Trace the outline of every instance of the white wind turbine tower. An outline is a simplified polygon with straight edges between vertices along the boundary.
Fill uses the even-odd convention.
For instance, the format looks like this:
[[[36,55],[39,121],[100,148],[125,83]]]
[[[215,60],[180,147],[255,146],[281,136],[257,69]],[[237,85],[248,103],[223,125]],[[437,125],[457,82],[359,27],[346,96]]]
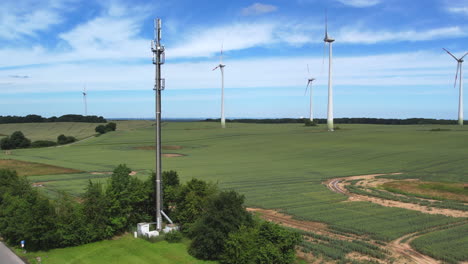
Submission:
[[[305,96],[310,85],[310,121],[313,121],[313,101],[312,97],[313,93],[312,90],[312,82],[316,79],[314,78],[309,78],[307,84],[306,89],[304,94]],[[307,69],[309,77],[310,75],[309,66],[307,63]]]
[[[327,15],[326,17],[325,26],[325,30],[324,45],[329,44],[329,64],[328,85],[328,103],[327,120],[328,130],[330,131],[334,131],[333,116],[333,100],[332,79],[332,44],[335,40],[331,38],[328,36],[327,23]]]
[[[86,86],[85,84],[83,90],[82,94],[83,94],[84,110],[85,116],[87,116],[87,95],[86,90]]]
[[[447,49],[443,48],[445,51],[457,61],[457,68],[455,78],[454,88],[456,88],[457,81],[458,77],[458,72],[459,74],[459,79],[460,77],[459,84],[459,98],[458,117],[458,121],[459,125],[463,125],[464,120],[463,117],[463,82],[462,67],[462,63],[464,62],[463,58],[467,55],[468,55],[468,52],[466,53],[460,58],[455,57],[452,53],[450,53]]]
[[[224,104],[224,67],[227,66],[222,63],[223,50],[223,46],[222,44],[220,55],[220,64],[213,69],[213,71],[219,68],[221,73],[221,127],[224,128],[225,128],[225,123]]]

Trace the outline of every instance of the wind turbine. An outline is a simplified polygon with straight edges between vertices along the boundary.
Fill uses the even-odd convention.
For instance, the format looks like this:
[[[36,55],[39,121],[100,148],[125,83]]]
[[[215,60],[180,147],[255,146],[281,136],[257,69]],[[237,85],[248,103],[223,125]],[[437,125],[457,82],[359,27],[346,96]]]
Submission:
[[[312,82],[316,79],[314,78],[309,78],[307,84],[304,95],[306,95],[307,91],[310,85],[310,121],[313,121],[313,109],[312,90]],[[309,66],[307,63],[307,69],[309,77],[310,75]]]
[[[86,89],[86,85],[85,84],[83,90],[82,95],[83,93],[84,108],[85,116],[87,116],[87,101],[86,97],[87,97]]]
[[[224,104],[224,67],[227,66],[222,63],[223,50],[223,46],[222,44],[220,55],[220,64],[216,66],[213,70],[213,71],[219,68],[221,73],[221,127],[224,128],[225,128],[225,123]]]
[[[332,44],[335,40],[331,38],[328,36],[327,21],[327,15],[326,17],[325,26],[325,30],[324,45],[329,44],[329,64],[328,85],[328,103],[327,120],[328,130],[330,131],[334,131],[333,116],[333,100],[332,79]]]
[[[458,118],[458,124],[462,126],[464,121],[463,116],[463,84],[462,67],[462,63],[464,62],[463,58],[468,54],[468,52],[466,53],[460,58],[455,57],[452,53],[450,53],[447,49],[443,48],[447,53],[457,61],[457,68],[455,77],[454,88],[456,88],[457,81],[458,77],[458,72],[460,77],[459,84],[459,97]]]

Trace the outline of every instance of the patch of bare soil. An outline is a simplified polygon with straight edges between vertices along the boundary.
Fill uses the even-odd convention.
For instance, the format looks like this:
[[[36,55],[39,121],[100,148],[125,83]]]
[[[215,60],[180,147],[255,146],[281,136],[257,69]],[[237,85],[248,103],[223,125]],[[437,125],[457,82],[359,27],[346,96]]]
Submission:
[[[132,171],[128,174],[131,176],[135,175],[138,173],[136,171]]]
[[[109,175],[113,173],[111,172],[92,172],[89,174],[96,175]]]
[[[259,213],[261,218],[265,220],[273,222],[285,226],[302,230],[307,231],[312,231],[318,233],[322,233],[328,229],[327,225],[323,223],[318,222],[304,221],[293,219],[292,216],[280,213],[274,210],[263,209],[259,208],[247,208],[247,211],[252,212]]]
[[[179,150],[183,148],[182,146],[176,145],[166,145],[162,146],[162,149],[167,150]],[[144,146],[136,147],[133,149],[146,150],[155,150],[155,146],[153,145],[151,146]]]
[[[426,255],[420,253],[412,248],[409,243],[413,240],[418,237],[415,232],[401,237],[393,241],[387,245],[387,249],[395,256],[397,260],[403,261],[400,256],[404,256],[407,259],[411,259],[415,263],[434,264],[438,264],[443,263],[436,260]],[[400,263],[406,263],[404,262],[397,262]]]
[[[438,208],[432,207],[422,206],[417,204],[407,203],[368,196],[356,194],[348,192],[345,186],[349,184],[349,181],[354,180],[361,180],[358,184],[359,186],[368,187],[375,187],[388,181],[393,181],[388,179],[374,178],[377,176],[387,175],[385,174],[373,174],[369,175],[364,175],[345,177],[331,179],[325,182],[325,183],[329,189],[335,192],[344,194],[348,196],[348,201],[366,201],[378,204],[383,206],[390,207],[397,207],[412,210],[414,210],[429,214],[439,214],[454,217],[468,217],[468,212],[458,210]],[[389,174],[394,176],[395,174]]]
[[[185,156],[184,154],[172,153],[165,153],[161,155],[164,157],[170,157],[168,158],[175,157],[181,157]]]

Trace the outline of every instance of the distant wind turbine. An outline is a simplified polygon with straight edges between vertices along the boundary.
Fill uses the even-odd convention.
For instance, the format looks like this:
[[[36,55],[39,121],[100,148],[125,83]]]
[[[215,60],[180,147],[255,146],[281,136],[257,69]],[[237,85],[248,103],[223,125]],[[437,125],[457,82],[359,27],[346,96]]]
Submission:
[[[304,95],[306,95],[307,91],[310,85],[310,121],[313,121],[313,100],[312,93],[313,95],[312,88],[312,83],[315,79],[316,78],[311,78],[309,77],[307,84]],[[308,75],[310,76],[309,66],[307,63],[307,67]]]
[[[87,96],[86,89],[86,85],[84,85],[83,92],[82,91],[83,96],[84,106],[84,111],[86,117],[87,115]]]
[[[225,128],[225,123],[224,104],[224,67],[227,66],[222,63],[223,51],[223,46],[222,44],[220,55],[220,64],[216,66],[213,70],[213,71],[219,68],[221,73],[221,127],[224,128]]]
[[[463,125],[464,120],[463,117],[463,84],[462,67],[462,63],[464,62],[463,58],[467,55],[468,55],[468,52],[466,53],[460,58],[455,57],[452,53],[450,53],[447,49],[443,48],[445,51],[457,61],[457,68],[455,76],[454,88],[456,88],[457,81],[458,77],[458,73],[460,78],[459,83],[459,98],[458,117],[458,121],[459,125]]]
[[[329,64],[328,85],[328,103],[327,120],[328,130],[330,131],[334,131],[333,116],[333,100],[332,79],[332,44],[335,40],[329,37],[328,34],[327,16],[326,15],[325,26],[325,30],[324,45],[329,44]]]

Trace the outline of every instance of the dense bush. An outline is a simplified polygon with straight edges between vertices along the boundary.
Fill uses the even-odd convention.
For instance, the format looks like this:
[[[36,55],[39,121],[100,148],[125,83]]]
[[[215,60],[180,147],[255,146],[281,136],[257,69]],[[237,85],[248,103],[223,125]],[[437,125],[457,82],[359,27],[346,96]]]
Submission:
[[[23,148],[27,148],[31,146],[31,141],[25,137],[23,133],[20,131],[15,131],[12,135],[8,137],[8,136],[0,140],[0,148],[5,150],[12,149]]]
[[[100,134],[104,134],[111,131],[115,131],[117,126],[116,123],[115,123],[112,122],[105,125],[100,125],[95,128],[95,131]]]
[[[304,119],[304,122],[305,126],[318,126],[318,122],[316,120],[312,121],[309,119]]]
[[[258,220],[255,226],[251,227],[242,226],[237,232],[230,233],[224,245],[224,251],[221,257],[221,263],[230,264],[270,263],[283,264],[293,263],[296,257],[295,252],[295,246],[302,240],[300,234],[288,230],[276,224]]]
[[[66,136],[63,134],[62,134],[57,137],[57,143],[60,145],[72,143],[76,141],[76,138],[72,136]]]
[[[244,207],[244,196],[240,195],[234,191],[222,191],[209,199],[205,209],[203,210],[203,214],[198,218],[189,231],[189,237],[193,239],[190,245],[189,252],[194,256],[201,259],[211,260],[215,260],[219,259],[224,249],[225,242],[231,232],[237,232],[241,226],[253,226],[253,220],[251,214],[246,211]]]

